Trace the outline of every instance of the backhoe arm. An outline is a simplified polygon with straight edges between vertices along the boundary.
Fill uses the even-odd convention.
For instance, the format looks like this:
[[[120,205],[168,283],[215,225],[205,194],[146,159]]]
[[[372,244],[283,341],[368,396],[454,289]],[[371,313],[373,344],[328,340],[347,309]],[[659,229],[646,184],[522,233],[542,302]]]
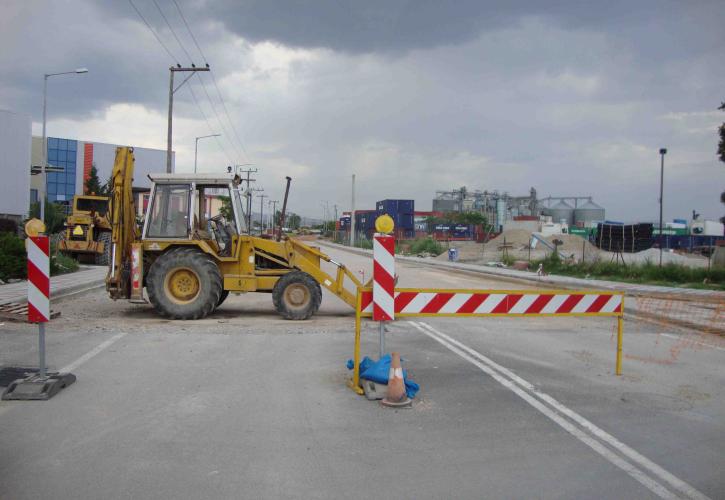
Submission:
[[[112,228],[112,249],[108,273],[106,279],[106,288],[113,299],[128,299],[130,295],[130,271],[131,245],[139,238],[135,215],[135,207],[132,189],[134,165],[133,149],[129,147],[117,147],[112,175],[112,189],[109,207],[109,217]]]

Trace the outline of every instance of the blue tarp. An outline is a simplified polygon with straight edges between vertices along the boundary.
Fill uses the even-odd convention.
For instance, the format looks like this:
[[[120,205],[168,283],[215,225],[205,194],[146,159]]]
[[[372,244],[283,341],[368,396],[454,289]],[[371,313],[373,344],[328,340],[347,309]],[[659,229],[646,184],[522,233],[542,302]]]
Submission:
[[[365,355],[359,366],[360,378],[372,381],[379,384],[386,384],[387,386],[391,362],[391,354],[385,354],[379,361],[375,361]],[[414,398],[420,388],[418,384],[408,378],[407,372],[404,368],[403,373],[407,396],[410,398]],[[354,361],[351,359],[347,361],[347,368],[351,370],[354,368]]]

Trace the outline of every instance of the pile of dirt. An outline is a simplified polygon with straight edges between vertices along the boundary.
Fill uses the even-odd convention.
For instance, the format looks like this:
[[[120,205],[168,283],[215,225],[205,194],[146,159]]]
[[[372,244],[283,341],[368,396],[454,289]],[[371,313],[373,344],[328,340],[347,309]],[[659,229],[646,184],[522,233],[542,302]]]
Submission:
[[[497,249],[505,243],[512,246],[513,249],[520,249],[520,247],[526,247],[529,245],[531,237],[531,232],[521,229],[512,229],[504,231],[495,238],[491,240],[485,245],[486,249]]]
[[[545,240],[553,245],[554,240],[558,240],[562,242],[558,249],[561,255],[567,257],[573,256],[575,260],[580,261],[583,255],[585,261],[590,261],[596,259],[599,255],[600,251],[597,247],[578,235],[566,234],[547,236]]]

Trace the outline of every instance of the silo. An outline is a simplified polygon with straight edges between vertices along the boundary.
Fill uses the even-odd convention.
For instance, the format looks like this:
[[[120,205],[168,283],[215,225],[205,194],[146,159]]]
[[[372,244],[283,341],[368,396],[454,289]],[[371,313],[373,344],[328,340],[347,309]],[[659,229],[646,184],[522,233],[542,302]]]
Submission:
[[[583,227],[590,227],[594,223],[605,221],[605,209],[590,200],[584,204],[576,208],[574,212],[574,221],[575,225]]]
[[[563,200],[561,200],[553,206],[544,209],[544,215],[548,215],[552,217],[552,223],[558,223],[565,222],[569,225],[573,225],[574,215],[574,208]]]

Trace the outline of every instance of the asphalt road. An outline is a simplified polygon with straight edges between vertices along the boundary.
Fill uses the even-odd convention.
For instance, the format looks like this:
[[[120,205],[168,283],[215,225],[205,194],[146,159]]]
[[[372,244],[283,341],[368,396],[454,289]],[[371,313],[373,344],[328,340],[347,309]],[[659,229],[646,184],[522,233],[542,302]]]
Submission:
[[[386,334],[388,348],[400,351],[421,390],[411,410],[389,410],[352,393],[345,385],[349,372],[343,367],[353,348],[353,315],[348,306],[326,292],[319,315],[306,322],[287,322],[275,315],[269,295],[232,296],[212,317],[194,322],[166,321],[155,316],[151,307],[112,301],[101,290],[56,303],[63,315],[48,326],[48,361],[55,369],[69,367],[79,381],[48,402],[0,402],[0,499],[244,498],[677,498],[725,498],[725,371],[723,338],[677,328],[626,320],[624,376],[613,376],[616,322],[609,318],[472,319],[438,318],[395,322]],[[399,266],[400,286],[511,289],[512,284],[405,264]],[[0,366],[37,364],[34,327],[7,323],[0,327]],[[333,257],[370,277],[371,263],[366,257],[330,250]],[[377,326],[367,321],[363,333],[363,353],[377,355]]]

